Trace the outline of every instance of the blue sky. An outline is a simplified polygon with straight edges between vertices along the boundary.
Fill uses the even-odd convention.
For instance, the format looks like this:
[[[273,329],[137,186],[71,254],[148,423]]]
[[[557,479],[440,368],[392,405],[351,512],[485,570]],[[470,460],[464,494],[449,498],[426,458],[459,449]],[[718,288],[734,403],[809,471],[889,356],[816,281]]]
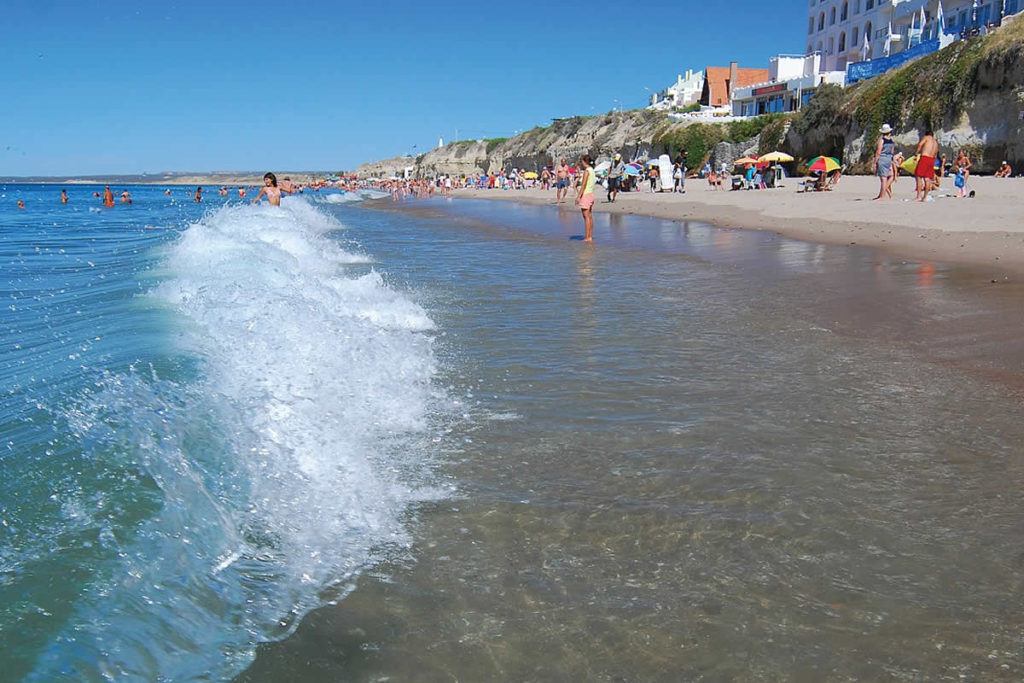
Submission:
[[[0,175],[48,175],[268,169],[349,170],[363,162],[425,151],[443,140],[503,137],[562,117],[644,106],[647,92],[665,88],[682,71],[738,61],[742,67],[766,67],[772,54],[804,52],[806,0],[710,2],[638,2],[634,0],[578,2],[470,2],[426,1],[285,3],[191,2],[10,2],[4,12],[0,81]]]

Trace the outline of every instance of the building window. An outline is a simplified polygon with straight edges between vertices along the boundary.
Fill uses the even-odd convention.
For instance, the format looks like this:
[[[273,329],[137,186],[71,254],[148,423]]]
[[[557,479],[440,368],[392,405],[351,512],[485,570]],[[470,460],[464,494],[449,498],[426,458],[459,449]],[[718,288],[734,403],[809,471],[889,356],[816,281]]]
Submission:
[[[855,15],[860,13],[860,0],[854,0],[853,11]]]
[[[834,38],[829,36],[828,41],[828,47],[827,54],[830,55],[834,54]]]
[[[814,18],[810,16],[809,20],[809,24],[808,31],[809,34],[813,33],[814,29]]]
[[[865,5],[865,10],[871,10],[874,6],[874,0],[866,0]]]
[[[839,46],[838,50],[840,54],[846,50],[846,32],[841,32],[839,40]]]
[[[845,22],[848,18],[848,3],[844,1],[841,12],[840,17],[840,22]]]
[[[834,25],[836,22],[836,10],[833,6],[830,11],[829,18],[829,25]]]
[[[870,39],[872,36],[872,24],[871,22],[867,22],[864,28],[864,35]]]
[[[855,26],[852,30],[851,43],[851,47],[854,48],[858,47],[859,43],[859,35],[858,33],[859,29]]]
[[[818,28],[819,31],[824,30],[825,24],[825,16],[824,12],[819,13]]]

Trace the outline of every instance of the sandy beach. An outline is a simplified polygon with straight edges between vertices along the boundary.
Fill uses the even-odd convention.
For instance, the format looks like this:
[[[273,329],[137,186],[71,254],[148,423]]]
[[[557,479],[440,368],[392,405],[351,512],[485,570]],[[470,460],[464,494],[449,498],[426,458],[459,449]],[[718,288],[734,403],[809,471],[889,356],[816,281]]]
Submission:
[[[855,244],[878,248],[912,258],[984,266],[993,280],[1024,276],[1024,227],[1020,224],[1024,211],[1024,179],[970,178],[968,189],[977,192],[974,198],[956,198],[952,178],[945,179],[934,200],[923,204],[913,201],[913,178],[901,178],[895,185],[895,199],[886,201],[871,201],[878,191],[878,179],[867,176],[846,176],[829,192],[798,193],[799,179],[788,179],[780,189],[749,191],[712,191],[703,179],[688,179],[686,193],[620,193],[615,203],[608,203],[599,187],[595,211],[707,222],[720,227],[767,230],[800,240],[834,244]],[[532,189],[513,191],[463,189],[455,196],[521,202],[532,204],[554,204],[554,191]]]

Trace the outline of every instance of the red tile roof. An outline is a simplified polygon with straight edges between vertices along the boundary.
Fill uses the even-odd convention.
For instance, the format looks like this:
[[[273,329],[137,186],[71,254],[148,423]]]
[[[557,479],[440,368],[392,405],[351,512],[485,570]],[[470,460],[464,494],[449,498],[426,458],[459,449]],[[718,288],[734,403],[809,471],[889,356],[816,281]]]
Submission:
[[[767,82],[770,78],[768,69],[755,69],[737,68],[736,73],[736,83],[730,83],[731,67],[706,67],[705,72],[705,80],[700,102],[705,105],[716,106],[723,106],[730,104],[732,89]]]

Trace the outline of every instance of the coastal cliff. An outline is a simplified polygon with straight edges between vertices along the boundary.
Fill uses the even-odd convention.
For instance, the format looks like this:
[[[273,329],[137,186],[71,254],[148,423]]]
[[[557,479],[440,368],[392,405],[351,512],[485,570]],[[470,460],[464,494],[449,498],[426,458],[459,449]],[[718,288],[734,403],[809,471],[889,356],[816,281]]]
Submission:
[[[365,164],[355,171],[362,177],[391,177],[407,170],[417,177],[487,173],[518,168],[534,172],[565,157],[572,163],[585,151],[599,162],[618,152],[627,158],[654,157],[666,153],[674,158],[685,151],[691,170],[709,159],[714,166],[747,153],[762,153],[782,148],[801,161],[822,154],[841,158],[852,173],[869,172],[878,130],[883,122],[894,126],[896,145],[911,153],[924,129],[933,128],[943,153],[953,157],[960,148],[970,152],[976,172],[990,173],[1006,158],[1016,167],[1024,167],[1024,21],[1010,22],[990,34],[956,42],[942,50],[846,89],[825,84],[802,112],[725,123],[675,122],[662,112],[637,110],[555,120],[551,125],[532,129],[512,138],[451,143],[416,157],[405,157]]]
[[[1024,160],[1024,21],[1017,20],[987,35],[958,41],[944,49],[886,73],[843,90],[835,86],[824,86],[794,121],[785,143],[795,156],[806,157],[811,154],[841,156],[852,172],[869,172],[880,125],[890,123],[897,146],[911,153],[922,134],[929,129],[934,131],[942,152],[951,158],[962,148],[971,155],[974,172],[992,173],[1005,158],[1018,168]]]

